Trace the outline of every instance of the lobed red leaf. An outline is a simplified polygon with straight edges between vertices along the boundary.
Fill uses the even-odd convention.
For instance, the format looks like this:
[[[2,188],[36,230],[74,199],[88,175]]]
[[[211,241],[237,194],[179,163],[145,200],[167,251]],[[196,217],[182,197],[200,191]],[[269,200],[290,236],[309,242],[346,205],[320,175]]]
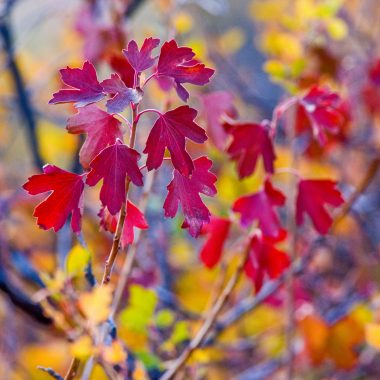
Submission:
[[[173,218],[177,213],[179,204],[181,204],[182,210],[185,217],[185,226],[189,228],[189,232],[193,237],[197,237],[201,231],[202,226],[210,222],[210,213],[208,209],[201,200],[199,193],[214,197],[216,193],[216,188],[214,184],[217,180],[216,176],[209,171],[213,162],[206,157],[200,157],[194,161],[194,170],[190,178],[181,174],[178,170],[174,170],[173,178],[167,187],[168,193],[164,203],[165,216]]]
[[[49,102],[50,104],[65,103],[73,103],[77,107],[81,107],[98,101],[104,98],[103,88],[98,81],[95,69],[93,65],[87,61],[84,64],[82,69],[78,68],[71,68],[61,69],[60,72],[63,83],[64,83],[72,88],[64,88],[53,94],[53,98]]]
[[[155,123],[148,137],[144,152],[148,154],[147,161],[147,166],[148,170],[156,169],[160,167],[162,163],[166,146],[171,154],[171,159],[175,168],[182,174],[188,176],[192,173],[194,166],[191,158],[185,148],[185,139],[186,137],[197,143],[202,143],[208,139],[204,130],[193,121],[197,115],[197,111],[187,106],[182,106],[161,115]]]
[[[126,179],[127,175],[134,184],[138,186],[143,186],[143,176],[137,164],[140,154],[136,151],[123,144],[119,139],[115,144],[107,147],[96,156],[90,164],[91,171],[88,174],[86,182],[89,186],[94,186],[103,178],[103,182],[100,193],[100,199],[103,205],[107,207],[110,213],[113,215],[120,211],[122,205],[126,200]]]
[[[72,134],[87,134],[86,139],[79,153],[80,162],[84,168],[88,168],[91,161],[102,150],[106,147],[115,143],[117,139],[122,139],[123,136],[121,123],[116,118],[94,105],[88,105],[78,110],[78,113],[68,119],[67,128],[68,132]]]
[[[52,165],[45,165],[43,169],[43,174],[34,175],[30,177],[23,187],[29,194],[34,195],[51,191],[53,192],[35,208],[33,216],[37,217],[37,224],[42,228],[47,230],[51,228],[56,232],[62,228],[70,214],[72,215],[71,220],[71,226],[73,231],[77,233],[80,232],[81,217],[83,208],[83,195],[84,185],[83,176],[69,172]]]

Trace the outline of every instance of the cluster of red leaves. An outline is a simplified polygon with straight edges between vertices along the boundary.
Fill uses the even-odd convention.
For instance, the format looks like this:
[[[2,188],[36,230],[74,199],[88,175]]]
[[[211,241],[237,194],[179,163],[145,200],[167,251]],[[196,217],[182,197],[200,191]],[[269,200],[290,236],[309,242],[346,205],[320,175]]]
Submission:
[[[139,49],[135,41],[130,41],[122,56],[111,59],[111,65],[116,71],[107,79],[99,81],[94,66],[86,60],[82,68],[67,68],[60,70],[62,82],[67,86],[55,93],[49,103],[73,103],[79,112],[68,119],[67,129],[70,134],[86,134],[86,139],[79,153],[81,164],[86,171],[80,175],[68,172],[50,165],[46,166],[43,174],[32,176],[24,187],[31,195],[53,191],[50,195],[36,207],[34,214],[40,227],[57,231],[63,226],[67,218],[72,214],[71,224],[74,232],[80,232],[80,222],[83,210],[83,192],[85,185],[94,186],[101,181],[100,198],[102,208],[99,214],[104,230],[116,231],[116,216],[126,202],[126,221],[122,237],[122,246],[133,242],[133,227],[147,228],[145,217],[139,209],[125,197],[130,182],[137,186],[143,186],[143,174],[138,165],[141,155],[138,151],[124,143],[125,130],[116,116],[129,106],[133,111],[142,100],[143,93],[139,85],[141,72],[153,68],[153,72],[150,78],[164,78],[171,81],[181,99],[187,100],[188,94],[183,85],[187,83],[203,85],[208,82],[214,71],[195,60],[193,51],[186,47],[178,47],[175,41],[164,42],[159,57],[153,56],[153,50],[159,45],[160,39],[147,38]],[[170,153],[174,168],[173,179],[168,186],[168,194],[164,203],[165,215],[169,217],[175,217],[180,203],[185,219],[184,226],[188,226],[191,236],[198,236],[203,224],[209,223],[210,213],[198,193],[213,196],[216,192],[215,184],[216,178],[209,170],[213,163],[204,156],[193,161],[185,148],[186,138],[202,144],[207,138],[205,131],[193,121],[197,115],[197,111],[187,106],[181,106],[163,114],[159,111],[154,110],[159,115],[150,132],[143,153],[147,154],[146,167],[148,171],[159,168],[162,164],[166,147]],[[106,111],[93,104],[105,100]],[[130,124],[137,125],[140,114]]]
[[[142,212],[125,197],[130,184],[143,186],[143,174],[138,164],[142,154],[123,142],[125,131],[117,115],[129,107],[134,111],[143,98],[143,92],[140,86],[140,75],[143,71],[153,69],[145,84],[153,77],[166,89],[174,88],[181,99],[186,102],[189,96],[183,84],[205,85],[214,71],[194,59],[194,53],[190,48],[178,46],[174,40],[164,43],[158,57],[153,52],[159,45],[159,39],[147,38],[140,48],[131,40],[120,56],[113,57],[110,63],[115,72],[107,79],[99,82],[94,66],[89,62],[85,62],[82,69],[68,67],[60,71],[63,83],[67,86],[54,94],[49,103],[73,103],[79,109],[77,114],[68,118],[67,129],[69,133],[87,135],[80,152],[80,162],[86,171],[79,175],[48,165],[42,174],[31,177],[24,187],[31,195],[53,191],[34,211],[41,228],[59,230],[70,215],[73,230],[79,233],[83,204],[83,192],[85,185],[94,186],[101,181],[100,198],[102,205],[99,215],[103,229],[114,232],[117,224],[117,214],[126,203],[126,221],[122,235],[122,246],[133,243],[133,227],[148,228],[147,222]],[[271,177],[275,174],[275,149],[274,142],[279,121],[291,117],[296,138],[306,132],[321,146],[325,146],[329,136],[339,133],[345,120],[341,97],[325,88],[314,86],[302,96],[290,98],[275,108],[272,121],[252,122],[238,121],[231,95],[225,92],[210,94],[202,98],[207,117],[209,135],[216,146],[226,151],[231,160],[236,162],[240,180],[254,173],[260,158],[267,175],[263,188],[257,192],[240,197],[233,204],[232,211],[240,215],[240,225],[247,230],[253,227],[249,243],[250,254],[245,267],[246,274],[259,290],[266,277],[277,278],[289,264],[288,255],[275,246],[287,238],[277,210],[285,205],[286,197],[282,191],[273,186]],[[186,138],[200,144],[207,140],[206,132],[194,121],[198,111],[186,105],[164,112],[153,110],[158,116],[147,138],[144,151],[147,171],[160,168],[167,148],[174,168],[172,180],[167,187],[168,193],[163,206],[166,217],[175,217],[180,205],[184,216],[183,228],[188,228],[191,235],[195,237],[202,233],[209,235],[199,255],[207,267],[212,267],[219,262],[232,225],[231,219],[213,217],[199,195],[215,196],[216,176],[209,171],[213,163],[206,157],[192,159],[186,149]],[[343,199],[334,181],[323,179],[299,179],[295,207],[295,217],[298,225],[303,225],[305,213],[309,216],[317,232],[326,235],[333,221],[325,205],[339,207]],[[130,124],[136,125],[145,110],[136,115]],[[105,100],[106,111],[93,104]]]
[[[274,163],[276,159],[274,140],[280,120],[289,116],[293,117],[292,124],[286,123],[287,128],[294,128],[296,137],[307,131],[318,145],[325,146],[328,141],[328,136],[339,133],[343,125],[345,118],[342,101],[338,95],[325,88],[314,86],[302,96],[290,98],[279,105],[274,111],[272,122],[265,120],[260,123],[233,121],[230,116],[235,116],[232,100],[226,93],[215,93],[203,98],[204,105],[211,109],[214,101],[215,109],[211,116],[207,117],[209,130],[213,136],[218,136],[224,140],[217,146],[226,151],[232,161],[236,161],[238,174],[240,179],[251,175],[255,170],[260,157],[267,175],[263,188],[257,192],[240,197],[233,204],[232,211],[240,214],[240,224],[245,230],[255,226],[249,244],[250,254],[245,267],[246,274],[254,283],[256,290],[260,289],[266,277],[277,278],[290,263],[286,253],[275,246],[286,239],[287,233],[284,229],[277,208],[284,207],[287,198],[281,190],[274,187],[270,178],[275,172]],[[332,219],[326,206],[337,207],[343,203],[343,198],[334,181],[327,179],[303,179],[298,177],[297,193],[294,207],[296,224],[300,226],[304,223],[304,213],[309,216],[316,231],[321,234],[327,234],[332,224]],[[203,232],[209,236],[201,251],[200,258],[207,267],[212,267],[220,261],[224,245],[229,233],[232,222],[228,219],[213,217],[210,224],[203,227]]]

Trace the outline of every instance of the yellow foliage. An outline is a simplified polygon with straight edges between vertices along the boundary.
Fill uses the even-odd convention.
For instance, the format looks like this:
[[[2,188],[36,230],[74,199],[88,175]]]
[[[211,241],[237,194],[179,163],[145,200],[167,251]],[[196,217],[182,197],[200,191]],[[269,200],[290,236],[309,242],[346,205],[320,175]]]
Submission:
[[[109,346],[105,346],[103,349],[103,358],[109,363],[113,365],[114,365],[125,362],[127,358],[127,355],[120,341],[113,341],[111,345]]]
[[[90,323],[95,325],[104,321],[108,318],[110,307],[112,300],[112,287],[108,286],[98,286],[94,288],[91,292],[87,292],[80,295],[79,300],[79,305],[86,318]]]
[[[76,151],[76,143],[77,139],[75,135],[68,134],[66,130],[46,121],[42,121],[38,124],[37,131],[37,136],[40,146],[41,155],[46,162],[53,162],[59,165],[71,159]]]
[[[326,27],[329,34],[334,40],[341,40],[345,38],[347,36],[348,32],[348,27],[346,23],[341,19],[337,18],[333,18],[327,21]]]
[[[193,19],[191,15],[187,12],[183,11],[180,11],[174,16],[173,20],[173,24],[176,31],[181,34],[184,34],[190,31],[193,27]]]
[[[218,41],[219,43],[219,47],[222,52],[227,55],[232,55],[239,51],[245,43],[246,39],[244,32],[241,28],[237,27],[230,28],[220,36]]]
[[[68,275],[74,277],[78,275],[83,275],[86,267],[90,259],[90,255],[89,251],[82,246],[77,243],[69,252],[66,259],[66,271]]]
[[[87,335],[83,335],[74,342],[71,344],[70,349],[72,356],[73,356],[82,360],[86,359],[92,355],[94,351],[93,348],[93,344],[91,338]]]
[[[270,30],[262,35],[260,39],[260,47],[271,56],[280,57],[278,58],[283,59],[286,61],[290,61],[302,58],[304,53],[304,49],[301,42],[298,37],[290,33],[277,31],[275,30]]]
[[[19,362],[22,363],[24,369],[28,374],[28,380],[47,380],[51,379],[50,375],[44,373],[37,369],[38,366],[54,368],[58,373],[65,373],[70,361],[70,355],[67,344],[62,341],[46,341],[39,344],[30,344],[22,349],[19,354],[18,357]]]
[[[370,323],[365,326],[365,335],[367,343],[378,350],[380,350],[380,324],[378,323]]]
[[[186,46],[189,46],[193,50],[195,54],[197,59],[201,60],[203,63],[208,64],[207,59],[207,45],[206,47],[205,41],[199,38],[191,38],[186,41]]]

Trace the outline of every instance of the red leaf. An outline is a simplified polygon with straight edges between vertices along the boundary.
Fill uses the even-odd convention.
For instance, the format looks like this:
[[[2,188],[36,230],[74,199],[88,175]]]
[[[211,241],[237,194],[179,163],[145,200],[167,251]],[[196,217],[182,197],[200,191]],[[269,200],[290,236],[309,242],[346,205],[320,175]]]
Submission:
[[[158,46],[161,40],[150,37],[145,39],[140,51],[139,51],[137,43],[133,39],[129,43],[127,49],[123,49],[123,53],[131,65],[137,73],[139,73],[153,66],[155,62],[155,58],[151,56],[152,50]]]
[[[131,201],[127,200],[127,204],[126,217],[124,224],[123,231],[121,239],[121,244],[124,249],[128,244],[132,244],[134,240],[134,227],[142,229],[146,229],[149,227],[146,220],[144,215]],[[118,217],[115,215],[110,214],[108,210],[102,206],[98,214],[100,218],[100,225],[104,230],[112,233],[116,232]]]
[[[104,98],[103,88],[98,81],[95,69],[93,65],[87,61],[84,64],[82,69],[78,68],[71,68],[61,69],[60,72],[63,83],[64,83],[71,87],[70,89],[64,88],[53,94],[53,98],[49,102],[50,104],[65,103],[69,103],[73,102],[76,107],[81,107],[98,101]]]
[[[247,276],[251,278],[255,285],[256,293],[260,290],[267,275],[270,279],[278,278],[289,265],[290,261],[288,255],[275,247],[276,243],[285,239],[287,233],[283,233],[276,239],[265,237],[260,234],[255,234],[252,238],[250,244],[250,253],[244,269]]]
[[[326,235],[332,223],[332,218],[326,210],[325,207],[326,204],[336,207],[340,206],[344,201],[340,191],[335,188],[337,183],[331,180],[300,180],[298,187],[298,193],[296,201],[296,220],[298,225],[303,224],[303,214],[307,213],[311,219],[316,230],[321,234]]]
[[[342,115],[341,99],[338,94],[330,91],[329,89],[316,86],[314,86],[301,98],[291,98],[280,104],[275,111],[275,122],[290,108],[294,106],[299,108],[296,112],[296,116],[295,120],[296,126],[296,130],[298,130],[299,119],[307,121],[308,128],[312,131],[314,138],[323,146],[327,141],[327,133],[333,134],[337,134],[339,130],[344,122],[344,115]],[[291,124],[290,128],[295,128]]]
[[[209,223],[210,219],[210,213],[208,209],[201,200],[199,193],[211,196],[216,195],[216,189],[214,184],[217,180],[216,176],[209,171],[213,162],[206,157],[200,157],[194,161],[194,171],[190,178],[184,176],[178,171],[174,169],[173,178],[167,187],[168,193],[164,204],[165,216],[173,218],[176,214],[178,210],[179,203],[181,204],[182,210],[185,217],[185,223],[189,228],[190,234],[194,237],[198,236],[201,230],[203,224]]]
[[[115,74],[111,74],[111,78],[104,80],[101,84],[105,92],[111,95],[113,97],[106,102],[107,111],[110,113],[119,113],[124,112],[125,108],[129,106],[131,102],[136,103],[140,102],[141,98],[141,93],[135,89],[127,87],[118,74],[114,73]]]
[[[110,58],[109,63],[112,69],[118,73],[120,77],[127,87],[132,88],[134,85],[134,73],[135,73],[133,68],[127,60],[121,55],[114,55]]]
[[[143,176],[137,164],[140,154],[136,151],[123,144],[119,139],[115,144],[110,146],[101,151],[93,160],[90,164],[91,170],[87,177],[86,183],[91,186],[95,185],[103,178],[103,182],[100,193],[100,199],[103,205],[107,207],[110,213],[114,215],[120,210],[122,205],[126,200],[126,177],[127,175],[134,184],[138,186],[143,186]]]
[[[229,126],[228,131],[232,136],[233,140],[229,146],[227,151],[230,155],[232,160],[237,162],[239,177],[242,178],[249,176],[254,172],[258,158],[262,156],[264,164],[264,167],[267,173],[274,173],[274,165],[275,157],[272,141],[269,135],[269,126],[267,122],[262,122],[261,124],[247,123],[235,123]]]
[[[141,229],[146,229],[149,227],[144,215],[138,208],[138,207],[128,200],[127,203],[126,217],[122,236],[121,240],[121,244],[124,249],[128,245],[133,243],[134,239],[134,227]]]
[[[206,66],[193,59],[195,55],[191,48],[185,47],[178,47],[175,40],[172,40],[163,44],[160,55],[157,68],[157,75],[169,77],[174,79],[178,95],[182,100],[187,101],[189,94],[182,85],[182,83],[190,83],[196,85],[203,85],[209,82],[210,78],[213,74],[215,70],[204,67]]]
[[[74,232],[80,232],[80,224],[83,205],[83,198],[82,196],[84,188],[83,176],[68,172],[52,165],[45,165],[43,169],[43,174],[34,175],[27,180],[29,181],[22,186],[29,194],[34,195],[51,191],[53,192],[35,208],[33,216],[37,217],[37,224],[42,228],[47,230],[51,228],[56,232],[62,228],[70,214],[72,214],[71,222],[71,226]]]
[[[214,145],[222,151],[225,147],[226,141],[228,136],[222,124],[222,119],[224,115],[234,118],[238,114],[233,106],[233,98],[231,94],[224,91],[218,91],[202,96],[204,118],[206,118],[207,134]]]
[[[371,66],[369,69],[367,83],[363,86],[362,93],[365,107],[367,108],[370,114],[379,114],[380,110],[380,59],[377,59]]]
[[[336,134],[339,130],[339,128],[343,122],[343,117],[339,111],[339,107],[341,103],[341,100],[337,94],[332,92],[327,89],[314,86],[310,90],[301,100],[300,103],[309,118],[311,128],[316,138],[317,138],[321,145],[325,144],[327,139],[326,132]]]
[[[200,252],[200,258],[205,265],[209,268],[213,267],[219,262],[222,255],[223,247],[226,239],[228,235],[231,223],[229,219],[213,217],[212,216],[209,224],[203,225],[202,229],[202,233],[208,234],[208,237]]]
[[[170,152],[172,161],[175,168],[182,174],[188,176],[193,170],[193,163],[185,148],[185,137],[186,137],[198,143],[203,143],[207,138],[204,130],[193,121],[197,115],[197,111],[187,106],[182,106],[161,115],[155,123],[148,137],[144,152],[148,154],[147,161],[147,166],[148,170],[156,169],[160,167],[162,163],[166,146]]]
[[[88,134],[79,154],[81,163],[84,168],[88,168],[91,161],[100,151],[106,147],[115,143],[118,138],[122,139],[123,135],[121,129],[121,123],[116,118],[100,109],[94,105],[89,105],[80,109],[77,114],[68,119],[67,129],[69,133],[76,134]]]
[[[247,227],[255,220],[257,220],[260,228],[265,236],[275,238],[279,236],[281,232],[281,228],[279,219],[274,209],[275,206],[283,206],[285,202],[285,196],[281,191],[273,187],[268,178],[265,182],[264,189],[254,194],[241,197],[235,201],[232,210],[241,214],[241,222],[242,226]]]
[[[370,68],[369,71],[369,75],[368,73],[369,78],[374,85],[380,86],[380,59],[377,59]]]

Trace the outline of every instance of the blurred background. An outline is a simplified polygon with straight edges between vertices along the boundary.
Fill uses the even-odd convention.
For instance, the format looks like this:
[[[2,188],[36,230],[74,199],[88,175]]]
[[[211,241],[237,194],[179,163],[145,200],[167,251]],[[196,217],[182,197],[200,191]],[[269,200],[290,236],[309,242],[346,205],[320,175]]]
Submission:
[[[205,147],[189,144],[194,157],[207,153],[214,161],[213,171],[218,175],[218,197],[206,202],[215,215],[228,216],[233,202],[239,196],[257,191],[266,176],[261,164],[252,176],[240,181],[220,142],[219,136],[224,133],[218,119],[222,114],[253,122],[270,119],[277,104],[290,96],[301,94],[315,84],[329,87],[338,92],[344,101],[345,122],[338,134],[329,137],[326,148],[321,149],[299,125],[295,144],[289,144],[282,125],[276,138],[277,170],[291,166],[292,148],[298,151],[297,169],[307,177],[326,177],[338,180],[346,199],[360,189],[350,212],[329,237],[320,240],[307,265],[296,279],[296,379],[378,379],[380,368],[379,286],[380,276],[380,198],[378,173],[380,133],[380,3],[373,0],[0,0],[0,366],[3,379],[50,379],[50,375],[37,369],[39,365],[64,374],[73,352],[89,357],[86,343],[58,328],[42,309],[48,291],[60,306],[54,312],[57,319],[70,305],[68,294],[73,286],[78,293],[86,289],[82,275],[90,256],[93,275],[99,279],[112,241],[112,234],[99,230],[97,189],[87,190],[82,238],[73,236],[68,224],[56,234],[39,229],[32,214],[35,206],[42,198],[28,196],[21,186],[30,175],[38,173],[46,162],[81,174],[78,153],[83,140],[65,131],[67,118],[76,112],[72,105],[48,105],[49,98],[61,87],[59,68],[80,67],[86,59],[93,62],[100,78],[106,78],[117,64],[121,51],[132,38],[140,43],[148,36],[158,37],[163,41],[175,38],[179,45],[191,47],[199,59],[217,72],[208,86],[190,88],[190,105],[199,110],[198,121],[211,136]],[[127,290],[116,319],[119,339],[129,347],[132,379],[158,379],[164,362],[177,357],[194,333],[196,324],[214,293],[235,265],[240,231],[233,231],[225,249],[223,264],[210,270],[200,263],[198,252],[205,238],[192,239],[181,228],[182,219],[164,220],[162,206],[172,173],[164,165],[151,190],[146,214],[150,227],[138,244],[137,262],[130,281],[142,302],[132,302]],[[281,287],[274,295],[249,308],[223,327],[217,340],[195,354],[183,379],[284,379],[284,291]],[[160,108],[181,104],[174,93],[163,90],[157,82],[152,82],[144,98],[145,106]],[[229,302],[231,308],[255,296],[253,284],[245,278],[239,284]],[[137,149],[141,151],[154,119],[145,118],[138,136]],[[300,251],[316,236],[307,228],[299,239]],[[91,379],[108,378],[100,366],[95,366]],[[278,176],[276,184],[286,190],[289,183],[287,176]],[[119,255],[115,271],[117,277],[125,255]],[[132,200],[138,202],[141,193],[132,193]]]

